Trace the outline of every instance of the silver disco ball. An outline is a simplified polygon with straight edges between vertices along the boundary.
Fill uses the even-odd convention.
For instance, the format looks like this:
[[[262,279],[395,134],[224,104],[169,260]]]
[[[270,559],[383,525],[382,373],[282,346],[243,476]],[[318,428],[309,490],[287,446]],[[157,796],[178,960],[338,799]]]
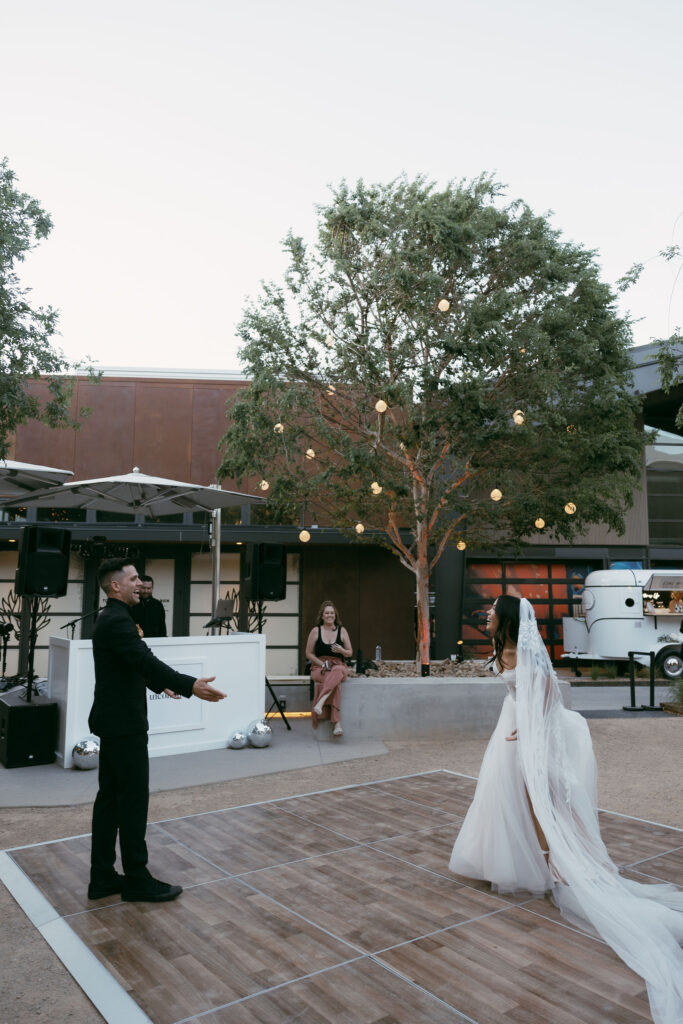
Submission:
[[[97,737],[90,735],[81,740],[74,745],[72,752],[72,756],[74,767],[81,770],[88,770],[97,769],[99,764],[100,743]]]
[[[237,729],[230,737],[228,743],[228,747],[232,749],[240,749],[245,747],[248,741],[246,733]]]
[[[250,745],[254,747],[267,747],[270,743],[272,736],[272,731],[269,725],[264,720],[260,719],[251,723],[247,730],[247,736]]]

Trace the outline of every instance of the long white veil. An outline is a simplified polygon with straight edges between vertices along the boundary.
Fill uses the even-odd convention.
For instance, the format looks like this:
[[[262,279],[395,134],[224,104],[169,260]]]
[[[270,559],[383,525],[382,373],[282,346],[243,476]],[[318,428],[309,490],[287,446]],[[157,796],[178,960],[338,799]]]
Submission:
[[[554,900],[565,917],[602,938],[646,982],[654,1024],[683,1024],[683,892],[668,884],[640,884],[621,877],[601,840],[594,794],[577,773],[576,760],[565,751],[562,723],[564,711],[557,680],[529,601],[521,599],[517,657],[516,708],[520,763],[534,812],[548,841]]]

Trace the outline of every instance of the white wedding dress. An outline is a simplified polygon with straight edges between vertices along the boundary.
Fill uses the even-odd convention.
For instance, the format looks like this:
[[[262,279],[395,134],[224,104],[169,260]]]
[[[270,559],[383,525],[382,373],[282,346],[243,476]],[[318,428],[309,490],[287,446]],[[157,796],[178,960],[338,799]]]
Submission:
[[[554,671],[536,625],[532,606],[522,598],[516,669],[501,673],[508,690],[498,722],[485,753],[475,794],[454,846],[449,866],[457,874],[490,881],[493,891],[508,892],[525,889],[535,894],[550,890],[553,900],[567,920],[602,938],[646,982],[654,1024],[683,1024],[683,893],[667,883],[646,885],[621,878],[600,837],[596,803],[596,767],[588,725],[581,716],[564,708]],[[550,854],[548,865],[536,837],[529,802],[546,838]],[[505,740],[517,728],[518,741]]]

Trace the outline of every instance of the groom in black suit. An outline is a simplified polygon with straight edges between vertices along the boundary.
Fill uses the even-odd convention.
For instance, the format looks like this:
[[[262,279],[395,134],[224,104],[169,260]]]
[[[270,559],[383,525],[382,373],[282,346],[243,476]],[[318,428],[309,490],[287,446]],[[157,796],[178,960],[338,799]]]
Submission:
[[[215,677],[197,679],[176,671],[157,658],[140,637],[130,610],[139,602],[137,571],[127,558],[108,559],[99,566],[98,580],[108,599],[97,619],[93,634],[93,651],[95,666],[95,686],[94,701],[89,718],[89,728],[100,738],[99,787],[93,810],[90,884],[88,890],[88,899],[98,899],[121,892],[123,901],[163,902],[176,898],[183,888],[154,879],[147,868],[148,855],[145,839],[149,795],[148,732],[146,686],[157,693],[165,692],[169,697],[190,696],[213,702],[223,699],[226,695],[209,685]],[[118,833],[124,875],[115,872],[116,834]]]

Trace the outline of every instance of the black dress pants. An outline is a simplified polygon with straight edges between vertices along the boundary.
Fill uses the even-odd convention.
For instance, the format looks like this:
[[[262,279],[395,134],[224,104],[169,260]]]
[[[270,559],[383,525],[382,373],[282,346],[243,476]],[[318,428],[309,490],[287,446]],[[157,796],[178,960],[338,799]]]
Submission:
[[[118,833],[123,871],[128,879],[146,879],[148,854],[145,840],[149,795],[148,737],[146,732],[128,736],[104,737],[100,738],[99,773],[99,790],[93,807],[91,861],[91,882],[104,882],[112,878],[116,857],[116,838]]]

